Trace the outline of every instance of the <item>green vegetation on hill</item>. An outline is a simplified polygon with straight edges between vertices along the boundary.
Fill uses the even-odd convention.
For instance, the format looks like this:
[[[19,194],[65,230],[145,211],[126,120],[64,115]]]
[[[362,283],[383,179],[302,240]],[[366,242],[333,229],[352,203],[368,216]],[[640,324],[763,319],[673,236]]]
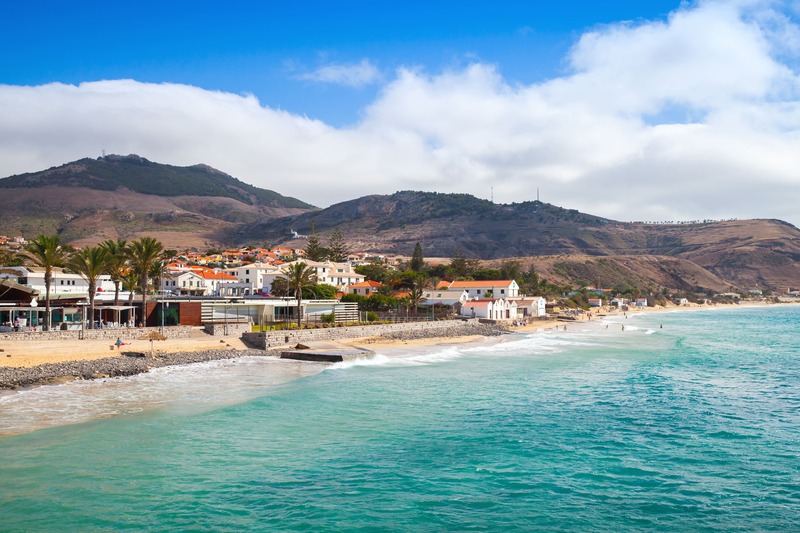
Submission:
[[[241,201],[247,204],[307,209],[314,207],[294,198],[283,196],[276,192],[253,186],[206,165],[183,167],[155,163],[135,155],[122,156],[109,155],[96,159],[86,158],[41,172],[23,174],[0,179],[0,188],[37,188],[51,186],[87,187],[91,189],[113,191],[119,188],[125,188],[140,193],[161,196],[177,196],[182,195],[228,197]]]

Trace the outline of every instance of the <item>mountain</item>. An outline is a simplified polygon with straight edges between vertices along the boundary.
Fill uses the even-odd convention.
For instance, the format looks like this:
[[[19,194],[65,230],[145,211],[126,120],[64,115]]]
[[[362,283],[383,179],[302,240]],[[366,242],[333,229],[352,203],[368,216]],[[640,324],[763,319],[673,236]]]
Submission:
[[[158,238],[169,247],[201,246],[223,242],[239,224],[307,212],[316,208],[297,199],[283,196],[273,191],[254,187],[207,165],[181,167],[156,163],[136,155],[110,155],[95,159],[86,158],[42,171],[11,176],[0,180],[0,192],[3,196],[1,232],[36,236],[40,233],[58,233],[64,242],[76,244],[89,244],[110,238],[136,238],[144,234]]]
[[[422,243],[426,255],[450,257],[459,249],[469,257],[484,259],[536,256],[571,255],[606,256],[668,256],[690,261],[707,270],[721,281],[743,288],[776,288],[800,285],[800,229],[780,220],[751,220],[709,221],[680,224],[656,224],[619,222],[536,201],[510,204],[497,204],[468,195],[403,191],[390,195],[372,195],[341,203],[322,210],[242,225],[234,236],[238,241],[265,240],[271,242],[289,241],[291,229],[302,234],[310,233],[313,222],[319,234],[340,227],[353,249],[410,255],[416,242]]]

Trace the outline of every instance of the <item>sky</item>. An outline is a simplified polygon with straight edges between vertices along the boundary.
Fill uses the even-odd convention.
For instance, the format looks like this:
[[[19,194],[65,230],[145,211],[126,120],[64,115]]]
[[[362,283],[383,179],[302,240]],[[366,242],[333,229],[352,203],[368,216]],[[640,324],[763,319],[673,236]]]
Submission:
[[[13,0],[0,4],[0,176],[36,171],[85,157],[134,153],[156,162],[177,165],[208,164],[242,180],[323,207],[362,196],[408,190],[466,193],[504,203],[540,200],[616,220],[669,221],[740,218],[779,218],[800,226],[800,1],[765,0],[494,2],[459,1],[353,2],[197,1],[78,2]]]

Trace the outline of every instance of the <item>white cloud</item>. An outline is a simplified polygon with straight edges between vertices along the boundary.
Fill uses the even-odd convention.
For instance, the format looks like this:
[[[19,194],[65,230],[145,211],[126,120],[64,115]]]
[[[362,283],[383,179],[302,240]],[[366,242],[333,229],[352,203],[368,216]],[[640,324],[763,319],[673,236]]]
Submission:
[[[381,79],[380,70],[366,59],[362,59],[359,63],[350,65],[338,64],[332,64],[321,67],[310,73],[299,76],[300,79],[346,86],[358,88],[368,85],[376,83]]]
[[[800,90],[792,65],[797,63],[797,46],[775,40],[800,33],[791,13],[774,3],[709,1],[675,11],[667,21],[602,27],[582,36],[569,55],[572,72],[537,85],[515,85],[506,81],[494,65],[474,64],[461,70],[432,74],[401,68],[352,127],[342,129],[265,106],[254,97],[208,91],[184,85],[141,83],[129,80],[93,82],[76,86],[53,84],[36,87],[0,86],[0,175],[7,175],[46,168],[105,150],[111,153],[136,153],[155,161],[181,165],[204,162],[254,184],[323,206],[364,195],[408,189],[466,192],[488,198],[491,186],[496,200],[507,202],[535,199],[538,186],[545,201],[621,220],[775,217],[800,225],[795,203],[800,196]],[[326,81],[371,79],[369,62],[361,76],[328,70]]]

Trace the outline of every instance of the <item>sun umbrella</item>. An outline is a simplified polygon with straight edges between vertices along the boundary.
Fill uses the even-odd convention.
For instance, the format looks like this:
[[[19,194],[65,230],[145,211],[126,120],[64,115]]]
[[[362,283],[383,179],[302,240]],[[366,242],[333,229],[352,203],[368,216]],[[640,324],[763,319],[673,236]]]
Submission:
[[[163,341],[167,339],[164,335],[154,330],[150,331],[139,340],[149,340],[151,344],[151,356],[155,348],[154,347],[153,342],[156,340]]]

